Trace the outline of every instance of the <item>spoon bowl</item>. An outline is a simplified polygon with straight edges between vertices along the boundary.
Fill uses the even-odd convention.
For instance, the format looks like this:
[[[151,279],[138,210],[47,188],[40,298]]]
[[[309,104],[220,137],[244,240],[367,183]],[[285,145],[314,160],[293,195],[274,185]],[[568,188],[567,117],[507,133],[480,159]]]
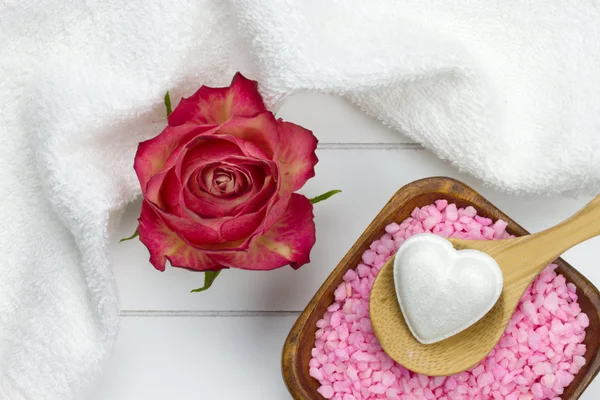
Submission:
[[[373,284],[370,300],[370,317],[375,334],[385,352],[394,360],[409,370],[432,376],[444,376],[458,373],[470,369],[485,357],[499,341],[519,302],[526,289],[543,269],[568,249],[583,241],[600,234],[600,195],[571,218],[547,230],[534,234],[511,239],[488,241],[449,239],[457,250],[470,249],[482,251],[495,259],[503,273],[504,283],[502,294],[492,309],[481,319],[466,329],[442,341],[430,344],[423,344],[415,339],[405,321],[397,301],[394,283],[393,257],[384,265]]]
[[[492,309],[480,320],[465,330],[440,342],[429,344],[421,344],[411,333],[404,319],[396,298],[393,273],[393,256],[382,268],[373,285],[370,300],[370,318],[376,336],[385,352],[393,359],[406,368],[415,372],[431,376],[442,376],[456,374],[469,369],[475,365],[489,353],[500,339],[508,322],[513,314],[505,305],[505,300],[504,292]]]

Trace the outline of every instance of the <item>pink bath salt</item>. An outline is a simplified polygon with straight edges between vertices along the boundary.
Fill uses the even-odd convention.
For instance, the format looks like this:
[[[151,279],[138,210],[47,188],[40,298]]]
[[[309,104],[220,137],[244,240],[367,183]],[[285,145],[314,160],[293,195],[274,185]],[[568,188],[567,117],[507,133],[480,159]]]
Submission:
[[[358,372],[354,365],[349,365],[346,371],[347,376],[349,377],[352,382],[357,381],[359,380],[358,373]]]
[[[323,375],[320,369],[313,367],[311,367],[309,371],[310,376],[320,381],[323,380]]]
[[[373,242],[372,242],[369,248],[373,251],[377,251],[378,248],[381,244],[381,240],[377,240]]]
[[[338,287],[334,292],[334,297],[336,301],[340,302],[347,298],[347,294],[346,285],[343,283],[338,286]]]
[[[386,395],[385,399],[390,400],[401,400],[398,393],[399,393],[397,389],[391,388],[386,390]]]
[[[389,370],[382,372],[381,378],[381,382],[384,386],[389,387],[393,385],[396,381],[397,378],[393,372]]]
[[[399,238],[394,238],[394,244],[396,248],[398,248],[404,243],[405,239],[401,237],[397,237]]]
[[[472,229],[468,229],[469,226],[473,221],[471,217],[466,216],[462,215],[464,216],[459,217],[458,221],[467,227],[467,231],[469,231]]]
[[[423,229],[428,230],[426,231],[431,231],[432,228],[436,225],[436,221],[434,217],[430,216],[423,221]]]
[[[388,234],[392,235],[396,233],[402,229],[399,227],[401,226],[396,223],[392,223],[388,225],[387,225],[385,229],[385,230]]]
[[[326,363],[328,364],[323,365],[322,370],[323,373],[330,376],[335,372],[336,368],[336,366],[335,365],[331,363]]]
[[[540,383],[547,388],[552,388],[554,385],[556,379],[554,375],[549,373],[541,377]]]
[[[496,239],[497,238],[502,235],[505,231],[506,227],[508,226],[507,222],[506,222],[502,220],[497,220],[492,226],[496,235]]]
[[[539,350],[540,350],[543,344],[541,340],[541,336],[537,333],[533,331],[530,331],[528,335],[528,344],[530,349],[534,351]]]
[[[552,371],[552,367],[550,363],[548,362],[539,362],[532,367],[533,372],[537,375],[540,376],[551,373]]]
[[[370,274],[371,268],[364,264],[359,264],[356,269],[356,271],[359,277],[362,278],[367,276]],[[356,281],[356,278],[353,280]]]
[[[382,376],[383,372],[379,370],[373,369],[372,365],[371,367],[373,371],[371,378],[372,378],[373,383],[377,383],[381,381]]]
[[[557,295],[556,292],[552,292],[548,294],[548,295],[545,299],[544,303],[544,307],[552,313],[556,312],[558,308],[558,302],[559,300]]]
[[[489,218],[479,216],[475,216],[474,219],[483,226],[487,226],[492,225],[493,221]]]
[[[319,391],[325,398],[339,400],[395,399],[400,400],[453,400],[496,399],[537,400],[557,398],[573,380],[575,375],[585,364],[585,328],[589,326],[589,320],[577,303],[576,287],[557,274],[555,265],[548,266],[525,292],[499,343],[480,364],[472,369],[450,377],[429,377],[411,372],[394,362],[382,350],[372,330],[369,318],[369,296],[374,279],[382,266],[409,236],[428,230],[442,236],[470,239],[499,239],[511,237],[506,231],[507,223],[501,220],[493,221],[477,215],[475,208],[460,209],[444,200],[432,205],[415,209],[409,218],[388,226],[384,235],[373,243],[363,255],[361,263],[344,274],[342,284],[334,291],[334,300],[317,324],[315,343],[309,363],[310,375],[320,383]]]
[[[344,273],[343,280],[346,282],[351,282],[357,278],[357,272],[353,269],[348,269],[345,274]]]
[[[393,252],[391,250],[383,245],[379,245],[377,249],[377,253],[380,254],[389,255]]]
[[[425,229],[420,221],[413,227],[412,234],[413,235],[415,235],[420,234],[425,232]]]
[[[345,376],[341,375],[340,379],[337,379],[333,384],[333,388],[335,393],[347,393],[352,391],[349,389],[352,384],[350,382],[343,380]]]
[[[544,354],[540,354],[539,353],[532,355],[528,360],[528,364],[532,366],[543,361],[547,360],[547,358]]]
[[[458,215],[457,208],[455,204],[450,204],[446,207],[445,212],[446,220],[454,222],[458,220]]]
[[[580,343],[581,344],[576,344],[573,354],[576,356],[582,356],[584,355],[586,351],[586,347],[585,345]],[[583,341],[584,337],[580,340]]]
[[[332,313],[340,309],[341,305],[341,303],[336,301],[337,302],[335,302],[327,308],[327,311],[331,313]]]
[[[341,341],[345,341],[348,339],[349,335],[349,329],[347,325],[346,324],[342,324],[344,325],[340,325],[337,329],[337,332],[338,336]]]
[[[334,311],[331,317],[330,324],[333,328],[336,328],[340,326],[341,322],[341,315],[340,311]],[[336,339],[330,338],[328,339],[333,340],[335,340]],[[336,332],[336,336],[337,338],[337,334]]]
[[[382,245],[386,247],[385,248],[389,250],[389,254],[391,254],[395,252],[396,250],[396,246],[393,238],[385,238],[387,239],[382,239]]]
[[[369,392],[373,393],[374,394],[383,394],[387,391],[387,387],[384,385],[380,383],[378,383],[369,387]]]
[[[543,391],[542,387],[540,383],[534,383],[531,388],[531,392],[534,397],[537,398],[543,398]]]
[[[574,316],[577,316],[582,313],[580,312],[582,311],[581,308],[578,303],[572,303],[568,305],[565,304],[560,307],[565,310],[565,311],[570,310],[570,314]]]
[[[439,199],[441,200],[436,200],[435,203],[436,208],[441,212],[442,211],[448,206],[448,201],[444,199]]]
[[[578,323],[579,323],[581,327],[586,328],[589,326],[589,319],[587,315],[583,313],[582,313],[578,315],[576,319]]]
[[[534,304],[530,301],[526,301],[521,304],[521,309],[526,316],[532,319],[535,318],[535,317],[537,313],[537,309]]]
[[[482,388],[489,385],[493,382],[494,378],[494,376],[489,372],[485,372],[480,375],[477,379],[477,387]]]
[[[319,319],[316,324],[317,328],[324,328],[329,325],[328,321],[327,321],[324,319]]]
[[[464,209],[464,215],[468,216],[469,217],[475,217],[477,213],[476,209],[474,207],[470,206],[469,206]]]
[[[579,368],[583,367],[586,363],[586,361],[584,357],[580,356],[574,356],[573,359],[574,364],[578,366]]]
[[[451,377],[448,378],[445,384],[445,388],[447,391],[451,391],[455,389],[458,385],[458,384],[455,378],[451,376]]]
[[[324,385],[320,387],[316,390],[326,399],[331,399],[334,395],[334,390],[332,386],[328,385]]]
[[[362,258],[363,262],[368,265],[373,265],[373,263],[377,254],[377,253],[371,250],[367,250],[363,253]]]
[[[558,370],[556,373],[556,381],[555,386],[558,384],[561,388],[565,388],[566,387],[574,380],[574,376],[570,373],[568,371],[562,370]]]
[[[527,334],[527,330],[523,328],[521,328],[519,329],[516,337],[518,342],[521,344],[523,344],[527,342],[528,335]]]
[[[428,209],[429,216],[434,218],[437,225],[438,224],[444,221],[444,214],[441,213],[436,207],[432,205],[433,206],[429,206]]]
[[[467,228],[468,230],[478,234],[480,233],[483,227],[480,223],[475,220],[473,220],[468,223]]]
[[[516,384],[522,386],[527,385],[527,380],[524,376],[520,375],[516,375],[518,376],[515,376],[514,381]]]
[[[493,229],[487,226],[485,226],[482,228],[482,232],[484,239],[489,240],[493,239],[494,237],[494,233],[495,233]]]
[[[479,365],[472,370],[472,374],[476,377],[477,377],[485,371],[485,367],[483,365]]]
[[[506,375],[507,371],[506,369],[499,365],[495,365],[492,369],[492,374],[496,380],[500,380]]]
[[[328,343],[328,344],[339,340],[339,338],[336,331],[334,331],[336,330],[332,331],[327,335],[326,340]],[[331,326],[334,328],[337,328],[333,326]]]
[[[334,351],[337,361],[344,362],[348,361],[350,357],[349,352],[344,350],[346,347],[342,348],[339,348],[335,350]]]
[[[565,277],[561,275],[557,275],[555,279],[553,281],[553,286],[556,288],[567,285],[566,284],[566,279]]]

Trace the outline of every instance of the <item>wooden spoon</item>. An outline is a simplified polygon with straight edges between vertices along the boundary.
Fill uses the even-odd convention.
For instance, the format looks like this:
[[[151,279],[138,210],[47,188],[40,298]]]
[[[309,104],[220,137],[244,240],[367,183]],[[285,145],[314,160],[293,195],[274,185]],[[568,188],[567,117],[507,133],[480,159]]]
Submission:
[[[399,307],[394,285],[393,272],[393,257],[383,266],[373,284],[370,299],[370,318],[375,333],[384,351],[394,360],[406,368],[419,373],[432,376],[444,376],[458,373],[470,369],[485,357],[494,347],[500,339],[522,296],[527,288],[541,271],[568,249],[584,241],[600,234],[600,194],[573,216],[552,228],[537,233],[510,239],[489,241],[450,239],[456,249],[474,249],[487,253],[497,261],[503,273],[504,285],[502,294],[493,308],[480,320],[465,330],[447,339],[436,343],[424,345],[417,341],[408,328]]]

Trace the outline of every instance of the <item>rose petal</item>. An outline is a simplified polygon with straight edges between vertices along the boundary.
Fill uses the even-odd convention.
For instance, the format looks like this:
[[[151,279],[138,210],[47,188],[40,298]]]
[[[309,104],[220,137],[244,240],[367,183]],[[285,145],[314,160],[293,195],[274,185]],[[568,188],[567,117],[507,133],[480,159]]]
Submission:
[[[208,218],[202,218],[194,214],[187,211],[185,207],[181,208],[183,215],[178,215],[165,211],[150,201],[146,201],[147,203],[169,229],[177,234],[184,242],[197,249],[207,252],[228,250],[237,251],[246,250],[249,246],[250,241],[255,235],[264,231],[264,219],[265,209],[240,217]],[[237,218],[241,218],[239,223],[242,225],[238,229],[227,226],[224,232],[222,230],[222,226],[232,220]],[[222,232],[226,235],[224,238]]]
[[[184,145],[194,138],[211,131],[216,131],[216,127],[212,125],[200,126],[191,126],[171,127],[167,127],[157,136],[152,139],[142,142],[138,146],[134,161],[134,168],[138,177],[143,193],[145,193],[147,184],[151,177],[174,165],[180,152],[184,149]]]
[[[303,186],[306,181],[315,175],[314,171],[314,167],[318,161],[315,152],[318,141],[311,132],[294,124],[277,120],[280,136],[280,140],[274,157],[280,170],[279,174],[278,191],[277,198],[272,208],[268,210],[265,225],[268,229],[285,210],[284,208],[293,192]]]
[[[277,121],[279,132],[279,141],[274,158],[279,165],[282,183],[282,190],[298,191],[305,184],[307,180],[315,176],[314,168],[318,161],[318,159],[315,153],[318,141],[311,131],[289,122],[285,122],[280,119]]]
[[[168,121],[170,126],[176,126],[184,124],[221,124],[228,120],[235,115],[250,117],[267,110],[258,91],[256,81],[246,79],[239,71],[232,80],[230,87],[214,88],[203,86],[189,98],[183,98],[169,117]]]
[[[179,203],[179,198],[182,188],[174,168],[171,168],[154,176],[149,180],[144,198],[165,211],[177,215],[182,216],[181,209]]]
[[[234,116],[227,122],[220,127],[216,132],[217,135],[229,135],[237,139],[238,145],[245,151],[247,155],[258,158],[265,158],[272,159],[276,148],[278,147],[279,137],[277,122],[271,112],[263,112],[253,117],[248,117]]]
[[[253,270],[270,270],[289,264],[295,269],[309,262],[310,251],[315,243],[315,227],[313,219],[312,205],[306,197],[298,194],[292,194],[286,211],[265,234],[255,237],[247,251],[243,252],[235,252],[215,253],[210,256],[224,266]]]
[[[277,168],[274,162],[238,157],[231,157],[216,165],[228,166],[241,169],[250,180],[250,187],[240,195],[228,197],[221,197],[213,195],[210,190],[197,183],[198,176],[202,171],[198,170],[191,174],[183,190],[181,204],[201,217],[221,217],[238,215],[256,211],[269,205],[271,200],[276,190],[276,184],[273,177],[277,172]],[[209,165],[204,168],[213,168],[213,165]]]
[[[249,156],[240,147],[238,142],[242,141],[227,135],[203,135],[189,142],[176,163],[180,171],[180,175],[183,181],[187,180],[191,173],[203,165],[223,160],[230,156]]]
[[[150,253],[150,261],[155,268],[161,271],[165,271],[165,265],[167,258],[172,266],[192,269],[201,271],[214,270],[218,270],[223,268],[219,263],[214,261],[205,253],[200,250],[193,247],[181,240],[162,220],[150,205],[144,201],[142,207],[139,222],[139,236],[140,240],[148,249]]]
[[[213,219],[202,219],[192,214],[182,216],[170,213],[163,210],[151,202],[147,201],[154,211],[169,228],[171,230],[177,233],[180,238],[191,245],[202,250],[209,248],[214,248],[224,241],[219,234],[221,221]],[[236,244],[233,244],[233,248],[237,248]],[[224,248],[230,248],[227,244]],[[184,208],[182,212],[187,212]]]
[[[231,242],[246,239],[250,241],[255,233],[257,234],[262,233],[262,230],[257,232],[262,225],[266,211],[266,209],[263,209],[256,212],[229,218],[222,223],[220,229],[220,233],[223,240]]]

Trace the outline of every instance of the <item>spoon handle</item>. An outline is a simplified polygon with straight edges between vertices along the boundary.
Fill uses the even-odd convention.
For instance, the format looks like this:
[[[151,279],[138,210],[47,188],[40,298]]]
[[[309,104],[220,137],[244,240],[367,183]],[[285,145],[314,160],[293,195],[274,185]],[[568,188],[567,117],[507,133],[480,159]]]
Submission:
[[[598,195],[580,210],[571,217],[553,227],[539,233],[538,235],[546,233],[552,244],[556,246],[559,254],[578,244],[591,238],[600,235],[600,195]]]
[[[550,262],[554,260],[567,250],[584,241],[596,236],[600,235],[600,194],[585,206],[571,217],[564,221],[550,228],[540,232],[519,238],[513,239],[515,247],[520,247],[520,251],[521,255],[543,254],[546,261]]]

